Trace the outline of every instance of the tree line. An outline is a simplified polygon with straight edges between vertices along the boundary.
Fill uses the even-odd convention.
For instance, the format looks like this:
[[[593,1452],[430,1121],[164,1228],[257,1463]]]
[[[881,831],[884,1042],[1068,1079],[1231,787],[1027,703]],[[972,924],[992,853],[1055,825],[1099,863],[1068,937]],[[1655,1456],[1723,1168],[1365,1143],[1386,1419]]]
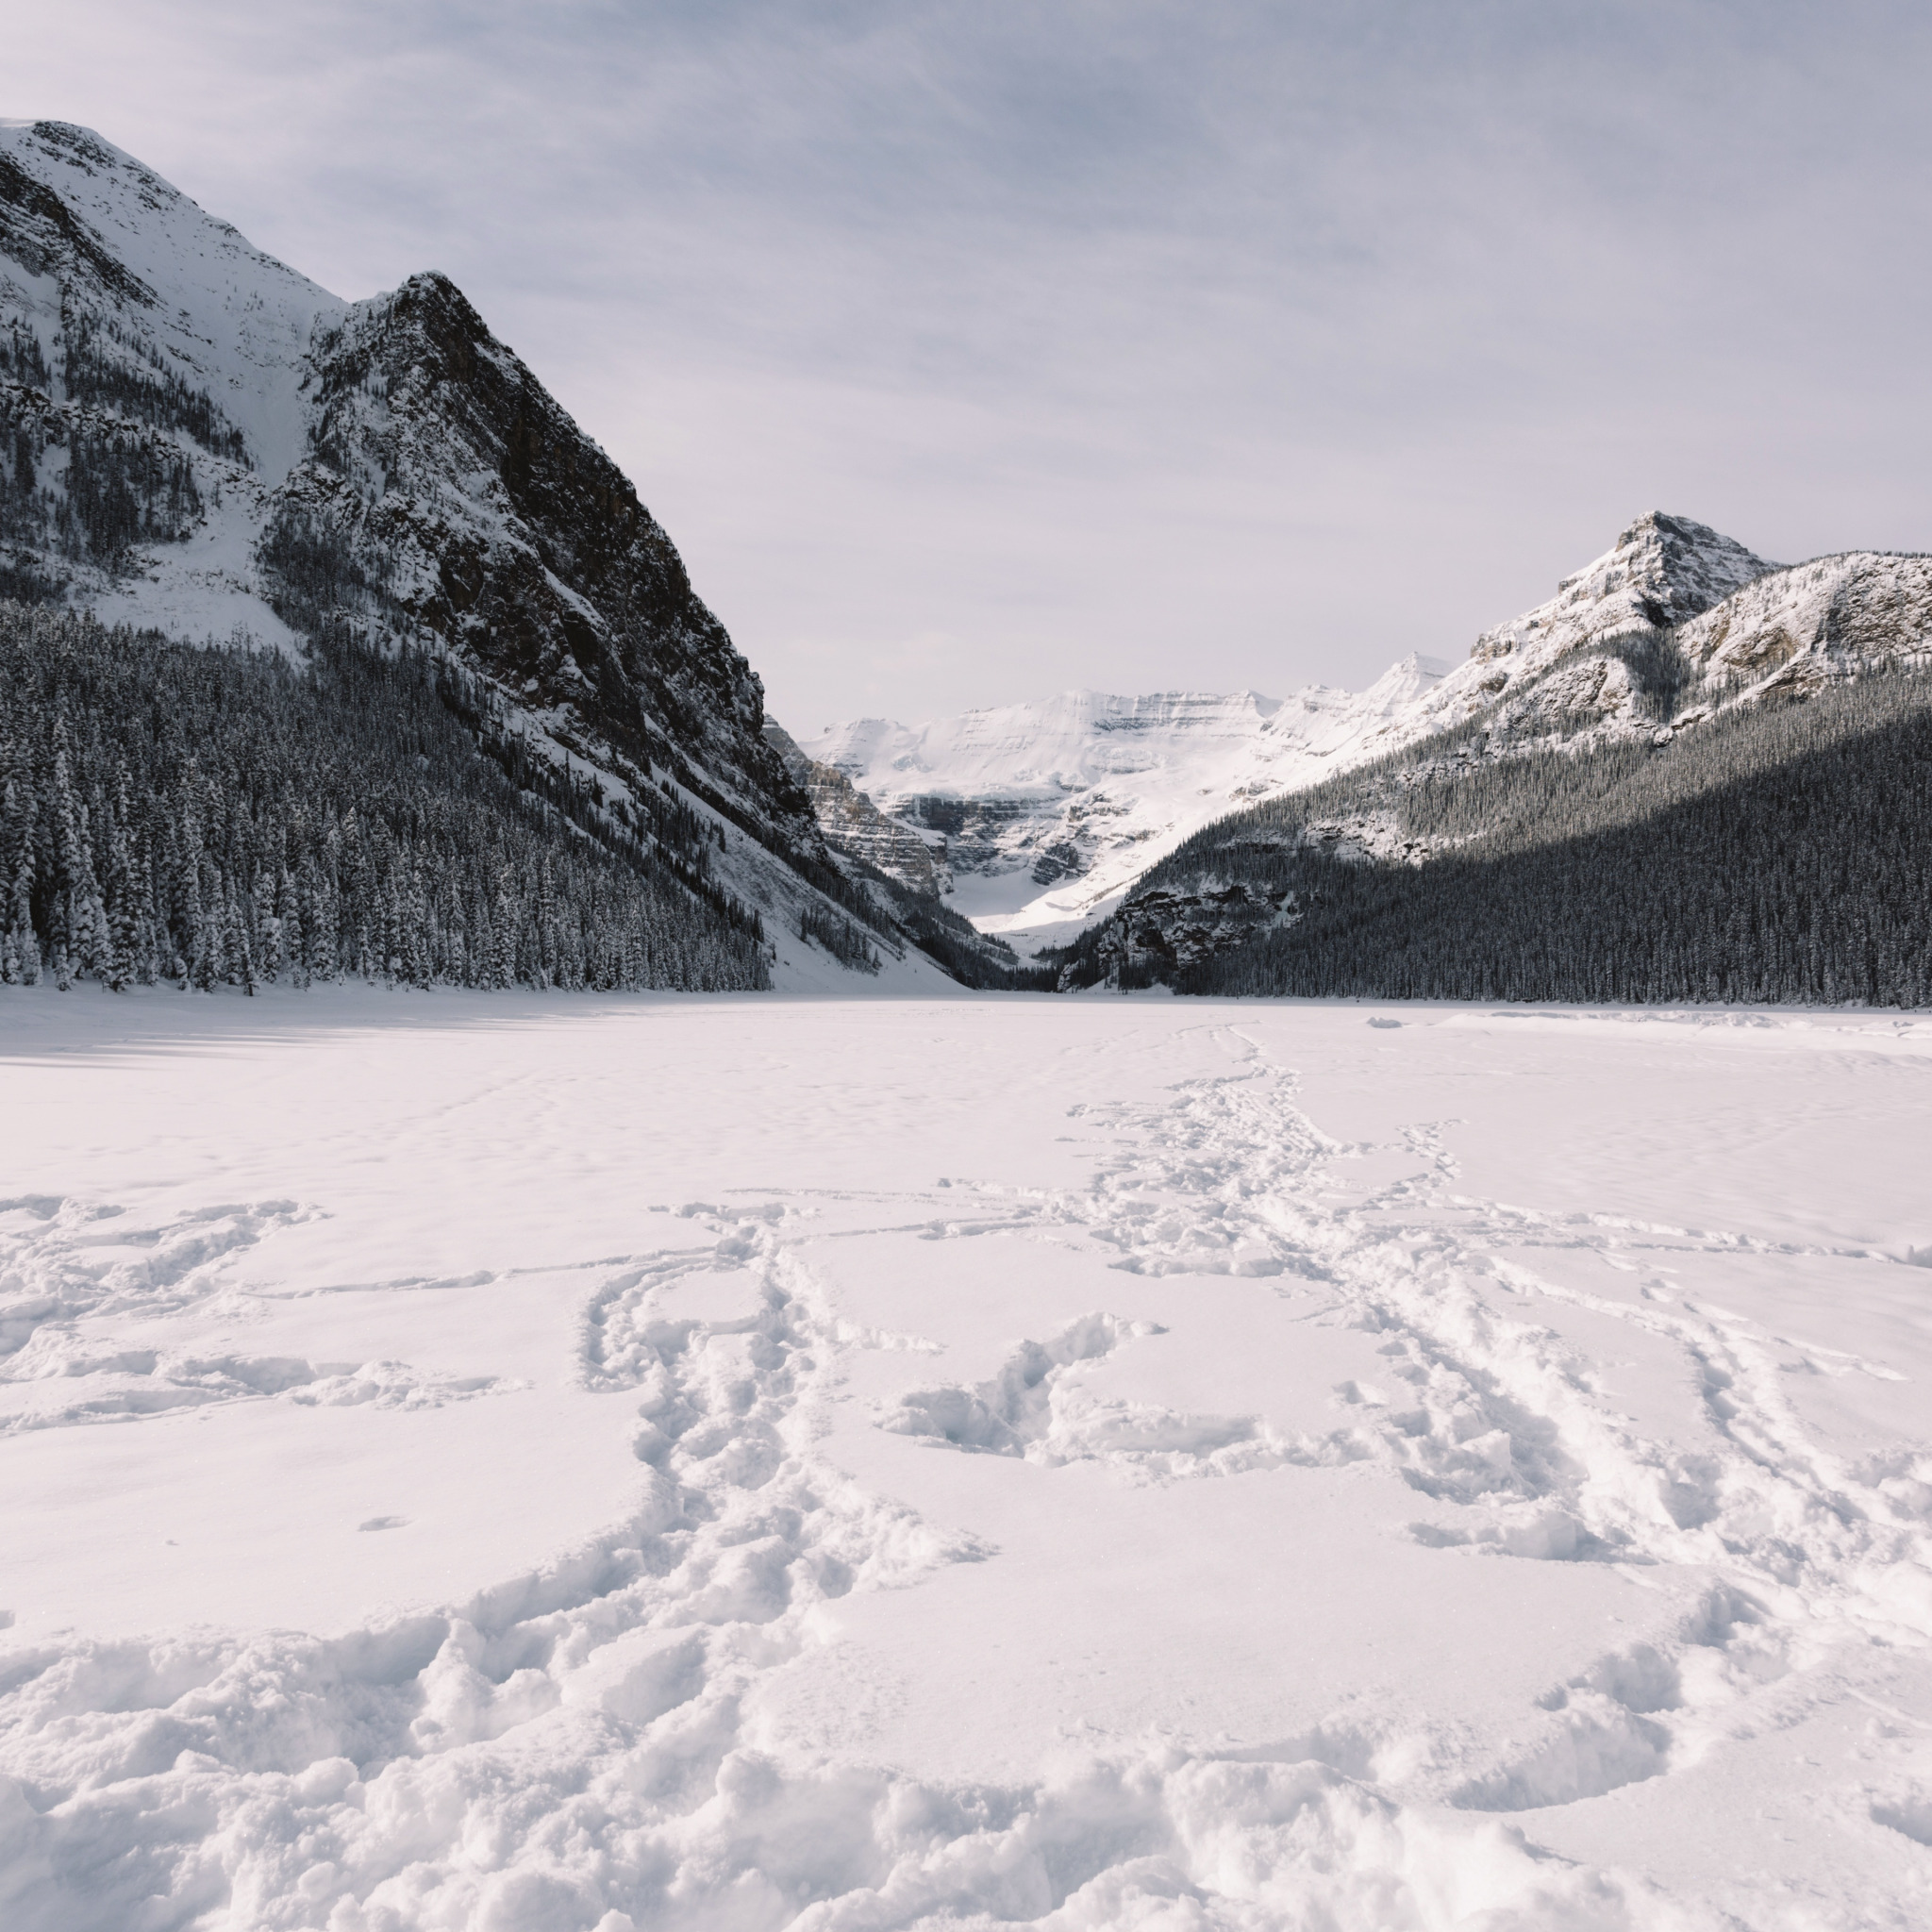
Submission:
[[[501,727],[491,694],[444,660],[410,651],[385,656],[341,628],[319,636],[307,666],[255,650],[192,647],[48,607],[0,606],[0,982],[95,980],[111,989],[168,982],[186,991],[358,978],[408,986],[746,989],[769,984],[761,922],[709,879],[704,857],[714,834],[682,801],[649,795],[620,802]]]

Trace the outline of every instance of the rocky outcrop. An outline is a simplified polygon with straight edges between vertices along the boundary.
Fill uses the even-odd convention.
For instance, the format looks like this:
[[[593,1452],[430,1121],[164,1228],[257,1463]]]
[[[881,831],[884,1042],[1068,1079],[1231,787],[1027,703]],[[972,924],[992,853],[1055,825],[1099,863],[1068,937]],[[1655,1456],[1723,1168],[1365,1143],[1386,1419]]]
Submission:
[[[1060,985],[1064,991],[1096,982],[1118,990],[1171,981],[1175,973],[1208,958],[1247,944],[1260,934],[1291,925],[1300,915],[1297,895],[1288,888],[1252,881],[1205,878],[1192,887],[1153,886],[1133,893],[1098,931],[1091,952],[1061,969]]]
[[[1665,631],[1707,610],[1751,582],[1779,568],[1707,525],[1655,510],[1637,519],[1620,534],[1612,549],[1560,583],[1555,598],[1479,636],[1471,655],[1480,664],[1513,658],[1531,660],[1540,670],[1577,647],[1620,638]]]
[[[923,836],[907,824],[885,814],[838,769],[810,760],[776,722],[766,721],[763,735],[808,799],[822,833],[831,846],[857,858],[915,892],[937,898],[950,884],[945,839],[936,835]]]
[[[1932,556],[1857,552],[1829,556],[1767,575],[1678,631],[1676,644],[1706,685],[1716,688],[1696,708],[1705,713],[1726,695],[1725,688],[1761,683],[1766,693],[1801,695],[1829,681],[1889,661],[1932,656]]]
[[[411,630],[425,633],[518,698],[564,740],[616,752],[641,769],[661,764],[780,845],[816,843],[808,804],[763,739],[762,687],[718,621],[693,591],[675,548],[623,475],[575,425],[445,277],[426,274],[354,310],[312,343],[307,384],[308,452],[288,478],[260,553],[298,596],[309,588],[306,574],[335,566],[339,580],[324,585],[333,600],[358,596]]]

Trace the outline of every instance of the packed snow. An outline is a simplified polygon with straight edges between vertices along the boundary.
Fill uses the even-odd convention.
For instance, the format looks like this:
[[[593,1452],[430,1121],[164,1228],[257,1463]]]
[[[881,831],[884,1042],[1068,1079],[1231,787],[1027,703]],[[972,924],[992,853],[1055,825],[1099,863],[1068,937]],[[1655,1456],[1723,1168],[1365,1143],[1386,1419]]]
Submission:
[[[0,1205],[0,1920],[13,1932],[125,1928],[837,1928],[1014,1924],[1107,1928],[1920,1927],[1932,1920],[1932,1198],[1925,1190],[1932,1019],[1899,1016],[974,998],[872,1000],[269,992],[255,1000],[40,989],[0,995],[6,1183]]]

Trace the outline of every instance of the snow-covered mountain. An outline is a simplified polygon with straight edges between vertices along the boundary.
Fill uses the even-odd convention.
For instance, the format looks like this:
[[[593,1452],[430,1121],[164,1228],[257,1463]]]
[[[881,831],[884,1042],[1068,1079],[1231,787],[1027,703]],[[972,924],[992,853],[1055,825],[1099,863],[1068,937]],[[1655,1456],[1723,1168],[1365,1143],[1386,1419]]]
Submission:
[[[442,275],[420,275],[388,295],[349,304],[264,254],[132,158],[86,130],[55,123],[0,123],[0,597],[90,607],[101,617],[198,642],[244,639],[295,655],[325,626],[389,650],[405,642],[462,669],[534,751],[590,786],[600,811],[693,811],[719,841],[706,862],[718,888],[761,915],[781,985],[843,974],[799,927],[874,904],[832,861],[806,796],[764,739],[760,682],[691,586],[675,549],[625,477]],[[931,979],[885,922],[886,974]]]
[[[886,813],[942,843],[953,904],[987,931],[1024,934],[1036,942],[1065,936],[1102,915],[1146,868],[1200,825],[1243,804],[1288,790],[1388,748],[1391,728],[1443,679],[1447,664],[1413,654],[1360,694],[1312,685],[1283,700],[1246,691],[1225,696],[1175,691],[1134,698],[1080,691],[908,727],[883,720],[858,720],[800,742],[809,758],[839,771]]]
[[[1878,662],[1921,662],[1932,649],[1932,556],[1869,552],[1839,553],[1790,567],[1770,563],[1706,526],[1654,511],[1630,525],[1608,552],[1560,584],[1554,599],[1480,636],[1470,655],[1400,723],[1405,737],[1480,724],[1498,749],[1557,735],[1586,743],[1657,728],[1659,708],[1679,725],[1768,696],[1802,696]]]
[[[691,587],[674,546],[621,474],[443,276],[420,275],[391,294],[348,304],[272,258],[98,136],[54,123],[5,123],[0,143],[0,598],[69,605],[189,641],[244,640],[298,657],[324,633],[376,650],[410,645],[472,681],[496,730],[554,769],[581,834],[613,828],[673,875],[698,861],[727,919],[758,913],[778,984],[839,983],[876,941],[886,982],[931,978],[918,950],[1000,983],[1005,959],[958,926],[1061,941],[1108,913],[1151,867],[1214,821],[1312,788],[1444,733],[1462,734],[1462,757],[1503,755],[1552,741],[1574,748],[1682,727],[1772,692],[1804,696],[1874,658],[1924,649],[1932,634],[1932,561],[1857,553],[1781,569],[1704,525],[1657,512],[1640,519],[1545,604],[1483,635],[1460,663],[1412,654],[1365,691],[1114,696],[1082,691],[913,726],[862,720],[802,743],[767,735],[759,681]],[[1366,853],[1386,834],[1379,823],[1356,828]]]
[[[892,819],[946,841],[954,903],[985,929],[1059,942],[1112,911],[1137,879],[1204,826],[1263,802],[1299,792],[1446,731],[1474,731],[1474,756],[1500,755],[1556,739],[1576,749],[1657,732],[1665,708],[1678,727],[1776,690],[1803,695],[1867,662],[1932,648],[1932,558],[1853,553],[1784,568],[1699,523],[1654,511],[1635,520],[1606,553],[1562,582],[1553,599],[1481,635],[1460,663],[1411,654],[1361,694],[1311,686],[1281,701],[1253,693],[1124,698],[1082,691],[908,727],[880,720],[858,720],[803,742],[808,756],[839,771]],[[1364,850],[1376,850],[1377,827],[1362,826]]]
[[[1471,657],[1396,724],[1401,749],[1205,825],[1148,871],[1111,915],[1081,935],[1062,969],[1062,987],[1163,980],[1197,991],[1470,998],[1840,1000],[1917,1006],[1928,998],[1927,757],[1932,741],[1932,556],[1849,552],[1793,567],[1770,566],[1704,527],[1653,514],[1540,608],[1480,638]]]

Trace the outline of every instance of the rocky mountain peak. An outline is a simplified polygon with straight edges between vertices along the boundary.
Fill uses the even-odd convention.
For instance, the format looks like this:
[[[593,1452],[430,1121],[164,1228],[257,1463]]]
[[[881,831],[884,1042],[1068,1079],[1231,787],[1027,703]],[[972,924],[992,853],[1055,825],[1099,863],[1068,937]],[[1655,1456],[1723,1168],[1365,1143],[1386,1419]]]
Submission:
[[[494,683],[560,743],[634,782],[665,768],[760,837],[823,856],[806,799],[762,738],[762,692],[756,675],[691,587],[676,550],[625,475],[575,424],[444,275],[418,274],[390,294],[348,305],[260,251],[145,167],[87,129],[48,122],[0,124],[0,421],[14,458],[0,491],[0,583],[194,639],[243,633],[291,650],[324,620],[441,647]]]
[[[630,482],[442,274],[419,274],[390,293],[352,305],[303,278],[99,136],[59,123],[0,123],[0,600],[72,608],[190,643],[252,644],[310,664],[348,652],[432,662],[476,729],[554,774],[570,808],[588,814],[746,932],[760,920],[775,966],[813,982],[872,954],[856,940],[826,952],[810,933],[845,933],[852,918],[880,932],[891,977],[930,981],[940,972],[905,947],[872,882],[856,884],[833,860],[806,792],[765,738],[761,683],[693,588],[675,545]]]
[[[1748,583],[1778,568],[1707,525],[1653,510],[1638,518],[1621,533],[1612,548],[1558,584],[1557,596],[1479,637],[1471,655],[1481,662],[1530,651],[1541,664],[1578,645],[1635,632],[1660,631],[1704,612]]]
[[[680,778],[808,848],[818,843],[804,799],[763,738],[762,687],[716,618],[695,594],[675,547],[619,468],[582,432],[445,275],[429,272],[346,312],[338,325],[319,331],[308,358],[309,454],[291,482],[283,522],[297,526],[299,545],[320,543],[359,576],[362,594],[482,669],[572,740],[599,741],[641,770],[654,762],[680,768]]]

